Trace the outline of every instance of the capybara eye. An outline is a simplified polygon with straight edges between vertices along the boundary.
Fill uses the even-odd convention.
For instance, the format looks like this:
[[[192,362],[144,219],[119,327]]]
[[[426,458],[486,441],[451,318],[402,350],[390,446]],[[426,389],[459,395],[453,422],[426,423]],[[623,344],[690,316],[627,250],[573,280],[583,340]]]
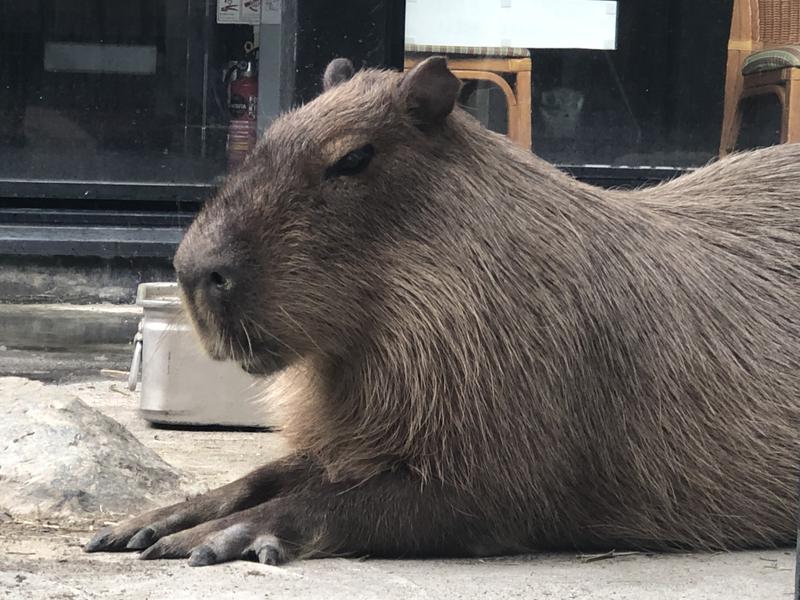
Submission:
[[[357,174],[363,171],[368,165],[374,155],[375,151],[374,147],[369,143],[359,148],[351,151],[338,160],[337,162],[326,169],[325,178],[329,178],[341,176],[349,176]]]

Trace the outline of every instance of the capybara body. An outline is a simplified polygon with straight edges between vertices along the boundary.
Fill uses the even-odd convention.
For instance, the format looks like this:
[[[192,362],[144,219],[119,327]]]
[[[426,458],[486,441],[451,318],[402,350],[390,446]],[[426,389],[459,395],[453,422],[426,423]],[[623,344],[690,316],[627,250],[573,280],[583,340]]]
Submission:
[[[324,95],[275,121],[246,163],[196,219],[176,255],[176,269],[193,319],[212,356],[238,359],[249,371],[268,374],[287,367],[287,433],[296,453],[208,495],[134,519],[96,537],[88,549],[147,548],[144,557],[190,556],[194,565],[247,556],[274,563],[301,555],[356,553],[391,556],[476,555],[558,548],[734,549],[789,544],[798,496],[800,371],[800,145],[786,145],[733,156],[665,184],[636,191],[608,191],[582,184],[482,126],[453,105],[459,86],[441,59],[428,60],[406,75],[372,69],[353,74],[342,60],[330,65]]]

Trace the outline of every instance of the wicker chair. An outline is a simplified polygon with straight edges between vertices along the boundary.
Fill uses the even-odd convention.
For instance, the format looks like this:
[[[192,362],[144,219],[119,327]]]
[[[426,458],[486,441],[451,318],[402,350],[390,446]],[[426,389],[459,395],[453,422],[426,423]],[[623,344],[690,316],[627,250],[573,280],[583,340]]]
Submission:
[[[410,69],[427,57],[433,55],[444,55],[448,57],[448,64],[453,73],[461,80],[479,80],[488,81],[497,85],[505,95],[508,113],[508,137],[519,145],[527,149],[531,149],[531,59],[528,49],[503,47],[501,48],[440,46],[405,44],[405,70]],[[513,85],[507,82],[503,75],[512,75]]]
[[[720,150],[722,156],[732,152],[735,147],[741,124],[743,99],[770,93],[777,96],[782,108],[780,143],[800,142],[800,0],[734,0],[734,5],[729,43],[724,102],[724,111]]]

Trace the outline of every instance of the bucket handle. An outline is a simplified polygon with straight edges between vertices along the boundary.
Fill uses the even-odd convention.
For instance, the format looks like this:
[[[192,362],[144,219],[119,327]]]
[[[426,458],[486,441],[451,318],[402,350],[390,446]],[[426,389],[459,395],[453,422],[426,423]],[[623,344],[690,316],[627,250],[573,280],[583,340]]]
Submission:
[[[134,347],[132,360],[129,372],[128,381],[128,389],[132,391],[136,389],[138,380],[141,363],[143,340],[143,320],[140,320],[138,326],[138,330],[133,340]]]

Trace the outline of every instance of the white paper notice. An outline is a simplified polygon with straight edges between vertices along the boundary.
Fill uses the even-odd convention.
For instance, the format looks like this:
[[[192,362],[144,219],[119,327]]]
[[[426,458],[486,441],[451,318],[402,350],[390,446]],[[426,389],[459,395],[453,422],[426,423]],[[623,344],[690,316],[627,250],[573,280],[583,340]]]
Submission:
[[[469,46],[486,47],[508,46],[526,48],[565,48],[614,49],[616,45],[616,32],[617,2],[602,0],[407,0],[406,5],[406,42],[421,45]]]
[[[217,0],[217,23],[222,24],[249,24],[256,25],[261,22],[261,0]]]

